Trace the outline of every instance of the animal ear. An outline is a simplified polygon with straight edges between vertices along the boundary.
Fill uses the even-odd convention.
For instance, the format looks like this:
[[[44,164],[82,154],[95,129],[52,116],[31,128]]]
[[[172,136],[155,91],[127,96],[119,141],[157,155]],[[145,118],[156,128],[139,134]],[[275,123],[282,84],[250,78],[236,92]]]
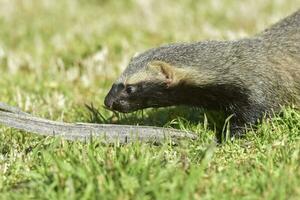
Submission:
[[[175,70],[174,66],[171,65],[165,62],[161,61],[154,61],[150,63],[149,66],[152,70],[158,73],[163,76],[163,81],[169,86],[173,85],[175,82]]]

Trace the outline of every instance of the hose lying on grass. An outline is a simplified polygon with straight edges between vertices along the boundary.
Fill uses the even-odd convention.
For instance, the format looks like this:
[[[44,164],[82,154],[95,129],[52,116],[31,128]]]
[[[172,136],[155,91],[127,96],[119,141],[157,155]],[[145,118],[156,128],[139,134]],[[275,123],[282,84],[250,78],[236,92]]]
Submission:
[[[163,128],[147,126],[118,125],[110,124],[75,123],[69,123],[53,121],[33,116],[20,110],[20,109],[0,102],[0,123],[9,127],[46,136],[58,136],[70,140],[75,140],[88,141],[91,137],[96,138],[101,138],[104,142],[113,143],[117,141],[121,143],[126,143],[137,140],[148,142],[160,142],[168,138],[175,140],[183,138],[196,139],[197,137],[194,133],[168,128]]]

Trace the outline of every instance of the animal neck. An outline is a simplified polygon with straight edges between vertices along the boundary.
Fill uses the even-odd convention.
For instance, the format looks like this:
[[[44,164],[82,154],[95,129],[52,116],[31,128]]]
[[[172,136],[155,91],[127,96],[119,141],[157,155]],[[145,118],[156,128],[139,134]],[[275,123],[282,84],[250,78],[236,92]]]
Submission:
[[[238,67],[237,63],[240,63],[243,49],[247,49],[247,44],[250,43],[250,39],[245,39],[245,40],[225,42],[216,42],[216,41],[204,43],[198,43],[199,46],[203,45],[207,48],[200,48],[201,52],[196,52],[192,55],[197,55],[197,58],[191,59],[189,65],[178,70],[178,73],[182,73],[180,77],[183,77],[175,87],[171,88],[169,93],[172,100],[178,105],[187,105],[200,107],[204,107],[212,109],[226,109],[230,107],[238,105],[246,106],[249,102],[248,98],[250,92],[244,86],[244,81],[236,75]],[[179,64],[187,64],[184,60]]]
[[[234,85],[219,85],[209,85],[201,87],[184,85],[178,86],[170,91],[170,97],[174,100],[176,105],[186,105],[199,107],[203,107],[211,109],[227,109],[232,106],[241,105],[246,106],[248,103],[248,93],[247,89],[238,87]]]

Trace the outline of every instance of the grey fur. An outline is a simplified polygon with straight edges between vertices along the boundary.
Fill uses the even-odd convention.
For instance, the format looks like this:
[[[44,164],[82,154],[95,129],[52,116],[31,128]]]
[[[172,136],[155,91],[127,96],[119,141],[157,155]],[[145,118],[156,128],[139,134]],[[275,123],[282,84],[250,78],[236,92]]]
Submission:
[[[193,43],[180,43],[167,45],[151,49],[133,58],[130,62],[128,66],[116,82],[116,84],[123,83],[129,77],[138,72],[145,70],[148,64],[153,61],[163,61],[175,67],[180,68],[196,70],[198,75],[209,75],[215,78],[212,85],[200,84],[187,86],[199,88],[199,92],[206,91],[205,88],[212,88],[210,101],[219,98],[216,103],[218,108],[225,110],[229,114],[234,114],[233,125],[233,132],[239,132],[240,128],[249,123],[254,123],[266,113],[276,112],[280,110],[281,106],[294,104],[299,107],[300,103],[300,9],[296,12],[260,33],[252,37],[233,41],[205,41]],[[177,96],[172,92],[170,96],[170,105],[183,104],[187,104],[183,97],[182,102],[175,102],[171,99],[178,98],[183,94],[177,89]],[[221,86],[227,88],[223,91],[231,91],[227,94],[216,94],[220,92]],[[201,95],[188,96],[185,98],[198,98],[200,103]],[[222,104],[222,99],[230,101]],[[200,104],[196,103],[196,106],[207,106]],[[235,98],[230,92],[233,94],[239,94]],[[143,105],[141,108],[152,107]],[[236,90],[236,93],[230,90]]]

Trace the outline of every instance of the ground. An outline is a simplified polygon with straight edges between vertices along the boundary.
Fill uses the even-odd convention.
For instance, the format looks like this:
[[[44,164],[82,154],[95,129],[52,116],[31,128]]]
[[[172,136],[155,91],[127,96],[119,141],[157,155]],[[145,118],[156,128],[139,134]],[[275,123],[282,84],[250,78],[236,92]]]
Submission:
[[[0,0],[0,101],[18,106],[24,110],[38,116],[60,121],[75,122],[73,121],[105,123],[141,124],[171,127],[192,131],[199,135],[199,139],[194,141],[184,140],[176,144],[167,140],[160,145],[135,142],[127,145],[105,145],[98,139],[86,143],[66,141],[60,138],[42,137],[0,126],[0,196],[4,199],[187,199],[300,199],[300,112],[288,107],[278,116],[259,124],[257,130],[249,131],[245,138],[215,144],[214,117],[210,114],[197,109],[180,108],[150,109],[127,115],[113,113],[103,108],[103,100],[111,85],[135,53],[166,43],[206,40],[230,40],[250,36],[298,9],[300,4],[300,0],[247,0],[243,1],[225,0],[208,0],[200,1],[190,0],[166,1],[152,0],[126,0],[122,1],[96,0]],[[93,106],[95,112],[91,112],[86,105]]]

